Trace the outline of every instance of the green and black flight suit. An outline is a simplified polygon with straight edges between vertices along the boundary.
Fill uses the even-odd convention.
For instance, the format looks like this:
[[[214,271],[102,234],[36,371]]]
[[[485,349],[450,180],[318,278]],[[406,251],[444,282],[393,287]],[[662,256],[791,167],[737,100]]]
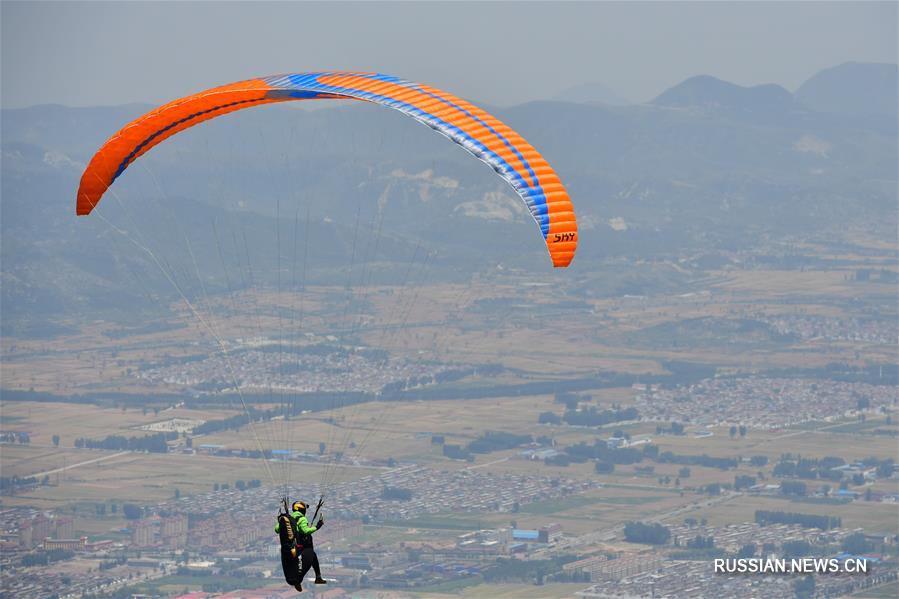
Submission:
[[[316,576],[315,580],[316,584],[320,584],[324,582],[321,573],[318,558],[316,552],[314,551],[313,534],[323,526],[324,520],[322,516],[314,527],[309,525],[305,514],[294,512],[299,515],[296,521],[297,538],[298,538],[297,546],[300,552],[302,563],[302,567],[299,573],[299,582],[301,583],[307,572],[312,568]]]

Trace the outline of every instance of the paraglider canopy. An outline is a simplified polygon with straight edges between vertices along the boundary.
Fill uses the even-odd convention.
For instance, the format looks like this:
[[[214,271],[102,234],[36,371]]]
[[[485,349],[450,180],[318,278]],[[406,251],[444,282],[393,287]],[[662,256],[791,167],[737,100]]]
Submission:
[[[380,104],[400,111],[444,135],[490,166],[512,186],[528,207],[542,234],[554,266],[565,267],[572,261],[577,245],[577,222],[570,198],[554,170],[534,148],[512,129],[482,109],[439,89],[384,74],[344,72],[322,72],[279,75],[247,80],[218,87],[172,101],[132,121],[109,139],[94,155],[82,176],[77,196],[76,214],[89,215],[111,184],[138,158],[153,147],[174,134],[207,120],[248,107],[277,102],[317,99],[354,99]]]

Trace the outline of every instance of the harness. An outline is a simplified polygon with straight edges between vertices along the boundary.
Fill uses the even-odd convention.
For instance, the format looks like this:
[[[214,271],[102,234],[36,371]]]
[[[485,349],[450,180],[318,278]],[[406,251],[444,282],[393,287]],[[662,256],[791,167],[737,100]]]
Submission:
[[[314,545],[313,538],[311,533],[304,533],[298,530],[297,531],[297,546],[300,551],[305,547],[312,548]]]
[[[294,558],[297,554],[297,539],[298,537],[294,522],[287,509],[286,499],[283,500],[282,510],[277,517],[279,536],[282,548],[290,548],[291,553]]]
[[[277,518],[280,539],[282,548],[290,547],[291,555],[295,557],[306,547],[312,548],[314,546],[312,534],[300,533],[288,507],[288,500],[285,496],[282,500],[282,509]],[[323,495],[318,502],[313,519],[317,516],[323,504]]]

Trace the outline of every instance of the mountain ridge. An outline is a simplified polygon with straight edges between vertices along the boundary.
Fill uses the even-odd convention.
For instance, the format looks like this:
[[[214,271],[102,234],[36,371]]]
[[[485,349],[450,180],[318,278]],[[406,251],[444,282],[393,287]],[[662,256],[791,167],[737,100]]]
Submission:
[[[462,149],[395,112],[361,104],[316,111],[257,108],[217,119],[186,131],[149,152],[118,180],[100,208],[104,218],[169,250],[176,247],[170,217],[160,218],[159,207],[194,224],[197,254],[213,288],[225,285],[212,224],[228,222],[228,238],[243,235],[271,260],[274,230],[286,238],[310,225],[316,238],[310,281],[345,284],[356,238],[364,240],[362,256],[375,263],[374,280],[401,280],[416,249],[430,256],[434,280],[456,280],[498,265],[547,277],[551,271],[542,240],[528,214],[515,210],[515,192]],[[697,88],[738,95],[734,107],[720,108],[698,95],[698,107],[689,104],[690,94],[674,94],[659,105],[612,106],[541,100],[494,111],[533,144],[556,169],[571,194],[581,225],[580,246],[569,276],[590,278],[606,261],[658,259],[752,248],[762,240],[840,232],[853,224],[888,229],[895,220],[897,147],[895,119],[817,112],[783,98],[783,88],[752,91],[776,98],[756,111],[742,109],[746,96],[731,83],[701,79]],[[134,272],[159,279],[158,268],[124,239],[114,237],[104,223],[74,217],[74,201],[81,168],[101,143],[144,109],[143,105],[97,108],[35,107],[2,111],[2,254],[7,257],[1,271],[4,328],[24,318],[56,320],[84,314],[84,306],[141,304]],[[254,268],[262,283],[273,277],[274,269],[261,263]],[[614,292],[598,279],[588,287],[592,293]],[[241,263],[232,247],[232,263]]]

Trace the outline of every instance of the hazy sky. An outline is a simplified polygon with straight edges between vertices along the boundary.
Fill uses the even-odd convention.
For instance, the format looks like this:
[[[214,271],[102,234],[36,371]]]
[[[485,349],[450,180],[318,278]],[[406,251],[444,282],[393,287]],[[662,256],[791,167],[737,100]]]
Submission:
[[[22,2],[2,0],[2,105],[7,108],[54,102],[74,106],[136,102],[159,103],[200,89],[249,77],[307,70],[358,70],[379,71],[426,82],[487,104],[510,104],[550,97],[575,84],[599,81],[626,98],[642,102],[689,76],[706,73],[743,85],[776,82],[792,90],[817,70],[848,61],[897,62],[897,2],[738,2],[454,3],[150,2]]]

